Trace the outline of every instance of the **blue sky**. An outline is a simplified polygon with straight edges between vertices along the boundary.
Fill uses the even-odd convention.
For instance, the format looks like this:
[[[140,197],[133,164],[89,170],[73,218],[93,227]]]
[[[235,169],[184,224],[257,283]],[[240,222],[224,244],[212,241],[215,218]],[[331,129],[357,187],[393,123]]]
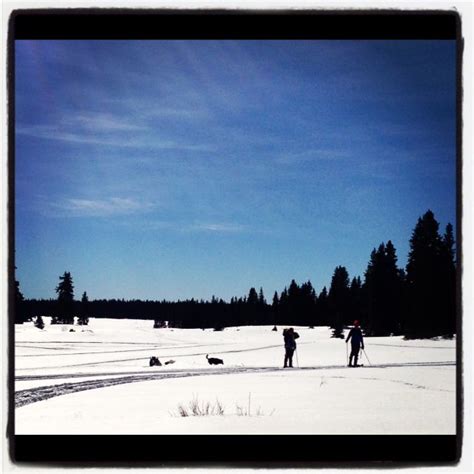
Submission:
[[[345,265],[351,277],[363,275],[372,249],[391,238],[397,250],[400,267],[406,264],[409,238],[419,216],[431,208],[442,227],[455,220],[455,111],[455,41],[17,41],[15,70],[16,142],[16,266],[22,292],[27,298],[55,297],[54,289],[64,271],[72,272],[77,298],[86,290],[90,298],[175,299],[244,296],[251,286],[262,287],[268,300],[294,278],[299,284],[310,279],[318,292],[329,283],[336,265]]]

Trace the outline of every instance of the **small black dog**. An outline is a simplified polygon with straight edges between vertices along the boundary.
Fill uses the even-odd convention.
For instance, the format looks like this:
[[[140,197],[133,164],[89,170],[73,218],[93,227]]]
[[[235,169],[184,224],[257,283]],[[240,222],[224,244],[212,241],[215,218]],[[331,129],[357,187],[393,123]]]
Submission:
[[[160,361],[157,357],[152,356],[149,361],[149,365],[152,366],[160,366],[162,365]]]
[[[211,365],[215,365],[224,364],[222,359],[216,358],[209,358],[207,354],[206,356],[206,360],[207,358],[209,364]]]

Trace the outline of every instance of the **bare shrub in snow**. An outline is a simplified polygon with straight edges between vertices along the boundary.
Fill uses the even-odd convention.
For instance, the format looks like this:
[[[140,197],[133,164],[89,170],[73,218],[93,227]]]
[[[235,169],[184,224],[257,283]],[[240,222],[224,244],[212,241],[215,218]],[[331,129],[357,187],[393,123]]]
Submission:
[[[265,416],[265,414],[261,408],[260,406],[256,409],[254,413],[252,413],[251,404],[251,393],[249,392],[248,402],[247,407],[243,407],[237,404],[236,407],[236,412],[238,416]],[[267,415],[272,416],[275,410],[273,410]]]
[[[44,329],[44,325],[45,327],[43,320],[41,316],[38,316],[35,321],[34,324],[38,329]]]
[[[208,416],[223,416],[225,412],[223,404],[216,398],[215,404],[208,401],[200,401],[197,396],[193,396],[193,398],[187,405],[179,404],[177,408],[177,413],[170,412],[171,416],[180,417],[201,416],[199,417]],[[236,412],[237,416],[272,416],[275,411],[275,409],[269,413],[265,413],[260,407],[253,411],[251,405],[251,393],[249,393],[248,403],[246,407],[236,404]]]
[[[216,415],[220,416],[224,415],[224,407],[221,402],[217,398],[215,403],[200,401],[196,395],[186,406],[182,404],[178,405],[178,416],[182,417],[195,416],[214,416]]]
[[[272,416],[275,411],[275,409],[274,409],[270,412],[268,414],[263,411],[260,406],[257,408],[254,413],[248,410],[248,408],[240,406],[241,405],[236,405],[236,414],[239,416],[249,416],[247,417],[256,416]]]

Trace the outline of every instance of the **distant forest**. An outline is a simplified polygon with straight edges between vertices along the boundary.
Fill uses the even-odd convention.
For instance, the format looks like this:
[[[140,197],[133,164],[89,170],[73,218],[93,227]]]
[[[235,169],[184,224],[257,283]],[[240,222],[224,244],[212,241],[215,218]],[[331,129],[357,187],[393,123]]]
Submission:
[[[359,319],[366,336],[403,335],[408,338],[452,337],[456,330],[456,251],[452,225],[448,223],[443,234],[439,233],[439,224],[429,209],[418,221],[411,235],[408,259],[405,269],[398,268],[396,250],[391,241],[383,242],[372,251],[363,279],[359,276],[351,278],[343,265],[335,267],[329,289],[325,287],[317,292],[310,281],[299,284],[293,279],[280,293],[275,292],[269,301],[261,288],[252,287],[246,296],[232,298],[229,303],[213,296],[211,301],[191,300],[173,302],[163,301],[111,299],[89,300],[85,292],[80,300],[74,300],[73,278],[69,272],[60,277],[56,289],[57,299],[24,299],[19,282],[15,281],[15,324],[34,320],[38,328],[45,327],[41,316],[52,316],[51,324],[74,324],[75,316],[78,324],[88,324],[89,318],[150,319],[150,328],[161,327],[167,322],[169,327],[222,329],[229,326],[258,325],[331,326],[333,337],[341,337],[344,327]]]

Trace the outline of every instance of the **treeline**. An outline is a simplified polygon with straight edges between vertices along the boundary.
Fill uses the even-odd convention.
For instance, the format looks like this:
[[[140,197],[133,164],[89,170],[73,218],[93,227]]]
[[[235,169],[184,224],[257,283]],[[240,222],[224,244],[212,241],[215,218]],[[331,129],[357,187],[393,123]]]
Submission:
[[[52,324],[73,323],[76,315],[78,324],[87,324],[89,317],[102,318],[147,319],[154,320],[154,327],[161,327],[166,320],[171,327],[221,329],[228,326],[253,325],[282,325],[331,326],[334,337],[341,337],[343,328],[358,318],[367,336],[403,335],[415,338],[441,336],[452,336],[456,331],[456,273],[455,244],[452,225],[448,224],[443,234],[439,234],[439,225],[432,211],[427,211],[418,221],[412,233],[407,266],[403,269],[398,267],[396,249],[391,241],[383,242],[372,251],[363,280],[358,275],[351,278],[343,265],[335,268],[328,291],[325,286],[318,293],[310,281],[299,284],[294,280],[279,293],[275,292],[271,301],[267,301],[261,287],[258,293],[253,286],[246,296],[232,298],[229,303],[212,296],[211,301],[191,300],[173,302],[167,301],[117,300],[89,300],[85,292],[80,301],[74,300],[72,276],[68,271],[63,274],[56,289],[57,299],[44,300],[24,299],[16,281],[16,322],[20,323],[42,315],[52,316]]]

